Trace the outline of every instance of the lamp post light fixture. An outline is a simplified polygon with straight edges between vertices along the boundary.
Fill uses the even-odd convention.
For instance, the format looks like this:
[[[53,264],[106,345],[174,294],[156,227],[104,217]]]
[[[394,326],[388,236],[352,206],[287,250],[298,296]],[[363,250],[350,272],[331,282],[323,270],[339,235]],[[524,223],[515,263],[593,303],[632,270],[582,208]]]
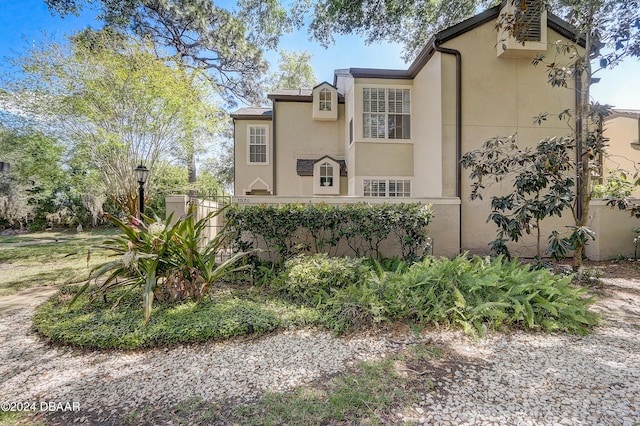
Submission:
[[[137,180],[139,184],[139,219],[142,219],[142,215],[144,214],[144,186],[146,182],[148,175],[149,171],[142,163],[134,169]]]

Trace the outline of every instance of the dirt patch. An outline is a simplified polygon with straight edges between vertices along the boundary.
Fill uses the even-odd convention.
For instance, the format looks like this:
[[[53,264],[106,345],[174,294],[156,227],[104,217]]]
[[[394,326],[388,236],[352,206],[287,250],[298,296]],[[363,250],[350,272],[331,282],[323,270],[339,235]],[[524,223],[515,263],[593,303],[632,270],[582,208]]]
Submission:
[[[585,262],[581,277],[576,277],[577,283],[586,286],[596,296],[597,301],[593,309],[601,313],[604,321],[616,321],[640,326],[640,261],[625,260],[621,261]]]

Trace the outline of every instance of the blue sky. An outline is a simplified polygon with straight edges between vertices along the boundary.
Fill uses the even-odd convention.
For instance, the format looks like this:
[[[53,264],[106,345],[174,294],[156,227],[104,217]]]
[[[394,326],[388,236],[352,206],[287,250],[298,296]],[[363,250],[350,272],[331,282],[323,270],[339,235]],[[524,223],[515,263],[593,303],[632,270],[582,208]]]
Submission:
[[[85,13],[79,17],[69,16],[63,19],[57,16],[52,16],[44,4],[44,0],[0,0],[0,58],[10,57],[22,52],[32,43],[36,43],[43,38],[43,32],[55,39],[62,39],[65,34],[70,34],[87,26],[100,27],[100,23],[93,20],[93,13]],[[365,46],[361,38],[354,36],[341,36],[336,38],[336,44],[328,49],[324,49],[316,43],[309,41],[305,30],[285,36],[282,40],[280,48],[287,50],[306,50],[313,55],[312,64],[318,79],[332,81],[334,68],[362,67],[404,69],[409,66],[401,60],[401,46],[392,44],[380,44]],[[607,70],[598,74],[602,81],[592,87],[592,97],[602,103],[608,103],[619,108],[640,109],[640,62],[632,58],[613,70]],[[266,56],[275,66],[278,56],[277,52],[271,52]]]

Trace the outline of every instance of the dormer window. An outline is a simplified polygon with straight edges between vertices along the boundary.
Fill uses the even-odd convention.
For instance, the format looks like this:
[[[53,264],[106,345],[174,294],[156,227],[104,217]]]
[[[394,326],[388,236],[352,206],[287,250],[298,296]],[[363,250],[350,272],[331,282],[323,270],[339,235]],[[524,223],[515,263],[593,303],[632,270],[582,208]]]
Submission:
[[[316,161],[313,166],[313,171],[312,175],[313,179],[313,186],[314,194],[319,195],[340,195],[340,186],[341,166],[339,162],[328,156],[324,156],[324,157]]]
[[[320,187],[333,187],[333,166],[329,162],[325,162],[320,165]]]
[[[326,82],[324,82],[313,88],[313,119],[317,121],[336,121],[338,118],[338,93],[336,87]]]
[[[331,111],[332,107],[332,100],[331,91],[326,88],[322,88],[319,92],[319,110],[322,111]]]

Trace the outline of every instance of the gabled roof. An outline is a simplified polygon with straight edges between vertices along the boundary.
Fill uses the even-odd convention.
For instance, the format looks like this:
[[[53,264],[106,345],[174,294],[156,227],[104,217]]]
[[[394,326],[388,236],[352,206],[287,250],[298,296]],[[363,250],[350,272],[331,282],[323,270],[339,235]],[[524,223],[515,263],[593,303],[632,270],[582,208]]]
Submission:
[[[329,156],[324,156],[318,159],[298,159],[296,168],[298,176],[313,176],[313,169],[315,164],[323,159],[328,158],[335,162],[339,164],[340,168],[340,176],[347,176],[347,172],[346,163],[344,160],[336,160]]]
[[[229,115],[235,119],[258,120],[272,120],[272,112],[271,108],[245,107],[247,108],[241,108],[234,112]]]
[[[337,89],[335,85],[330,84],[326,82],[323,82],[311,89],[278,89],[269,94],[268,93],[268,98],[272,100],[288,101],[301,102],[313,102],[313,89],[323,84],[326,84],[332,87]],[[338,103],[344,103],[344,96],[338,92]]]
[[[336,90],[338,90],[336,86],[326,81],[323,81],[312,88],[312,91],[321,86],[327,85]]]
[[[495,6],[481,13],[439,32],[432,36],[425,46],[407,70],[395,70],[368,68],[351,68],[348,70],[352,77],[357,78],[377,78],[400,79],[413,79],[421,70],[436,51],[436,47],[463,34],[498,18],[500,11],[508,0],[503,0],[500,5]],[[549,12],[547,15],[547,26],[566,38],[575,39],[576,35],[576,29],[561,18]],[[334,86],[337,82],[338,72],[334,72]],[[584,40],[580,39],[578,43],[584,47]],[[336,70],[341,72],[343,76],[345,70]]]

